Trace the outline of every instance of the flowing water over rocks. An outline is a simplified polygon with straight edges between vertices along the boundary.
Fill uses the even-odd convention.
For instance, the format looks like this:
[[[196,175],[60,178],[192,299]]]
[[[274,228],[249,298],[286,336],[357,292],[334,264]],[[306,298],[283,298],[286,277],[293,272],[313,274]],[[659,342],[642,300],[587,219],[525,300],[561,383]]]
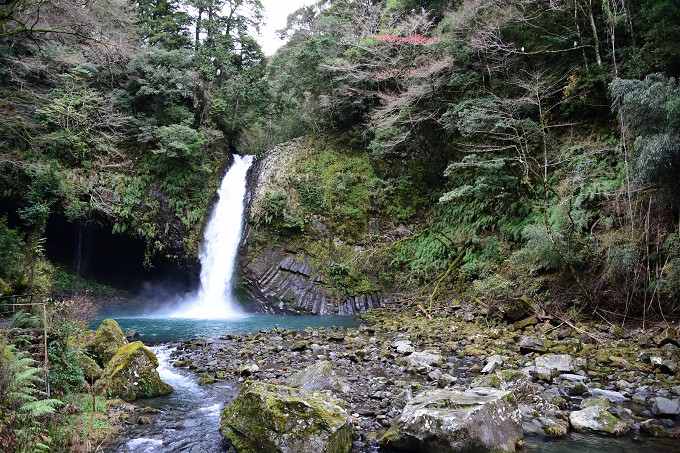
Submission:
[[[158,357],[160,364],[158,371],[162,379],[173,386],[174,392],[168,396],[139,401],[159,412],[138,417],[135,425],[128,426],[123,434],[107,448],[107,452],[154,453],[179,452],[210,453],[228,450],[229,445],[218,432],[220,412],[225,402],[234,399],[241,385],[235,382],[222,382],[209,386],[200,386],[195,376],[185,371],[176,369],[170,365],[168,359],[174,348],[167,345],[152,347]]]

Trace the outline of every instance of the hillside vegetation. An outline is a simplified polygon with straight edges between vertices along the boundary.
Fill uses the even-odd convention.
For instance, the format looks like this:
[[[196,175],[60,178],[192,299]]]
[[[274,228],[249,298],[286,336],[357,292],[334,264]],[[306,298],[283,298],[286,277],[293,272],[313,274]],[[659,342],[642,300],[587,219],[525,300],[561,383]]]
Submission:
[[[258,0],[173,0],[62,2],[13,0],[2,8],[0,88],[3,116],[0,144],[3,208],[9,214],[0,221],[2,293],[49,290],[51,267],[42,256],[46,221],[53,215],[104,224],[114,233],[145,238],[148,256],[193,257],[217,184],[232,152],[262,153],[289,139],[307,135],[313,152],[299,162],[284,186],[267,194],[267,210],[253,222],[259,235],[299,244],[312,241],[315,215],[343,243],[362,247],[366,254],[341,256],[328,271],[336,287],[348,291],[370,289],[403,296],[429,310],[463,299],[493,306],[530,307],[608,318],[659,319],[677,317],[680,277],[678,141],[680,9],[674,1],[608,0],[322,1],[294,12],[282,33],[289,41],[274,56],[266,59],[256,41],[263,8]]]

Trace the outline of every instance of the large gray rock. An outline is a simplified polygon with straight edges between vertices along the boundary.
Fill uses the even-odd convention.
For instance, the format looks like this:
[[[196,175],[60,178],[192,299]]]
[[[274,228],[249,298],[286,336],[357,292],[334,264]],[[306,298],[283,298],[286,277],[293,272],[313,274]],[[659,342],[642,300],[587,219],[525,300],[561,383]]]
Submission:
[[[574,366],[572,357],[567,354],[551,354],[549,355],[544,355],[536,358],[535,363],[536,369],[543,369],[561,373],[574,371]]]
[[[661,397],[657,397],[652,408],[652,412],[656,415],[663,416],[669,416],[676,415],[680,414],[680,405],[675,401],[665,398]]]
[[[524,374],[517,370],[504,370],[497,373],[500,378],[500,388],[511,392],[517,400],[522,416],[522,427],[525,435],[535,435],[551,437],[560,437],[566,435],[569,425],[561,409],[548,398],[548,394],[544,392]]]
[[[477,388],[463,392],[443,389],[425,391],[408,402],[401,415],[380,440],[381,445],[394,448],[422,452],[446,452],[475,451],[514,452],[516,443],[522,438],[521,416],[514,397],[510,392],[487,388]]]
[[[323,393],[305,391],[289,387],[262,382],[247,381],[236,399],[221,413],[220,433],[230,440],[239,453],[316,453],[320,452],[345,453],[350,450],[354,428],[349,417],[338,400]]]
[[[576,411],[570,413],[569,418],[570,423],[573,429],[577,431],[604,433],[614,435],[625,435],[631,428],[631,422],[626,420],[622,420],[613,415],[609,410],[610,404],[608,399],[602,398],[591,398],[582,402],[583,409]]]
[[[435,366],[439,365],[443,362],[444,358],[439,354],[435,351],[424,351],[420,352],[414,352],[405,358],[405,362],[408,367],[429,366]]]
[[[307,391],[322,391],[327,390],[338,391],[342,390],[342,385],[330,362],[326,361],[320,361],[288,377],[285,381],[285,385]]]
[[[398,353],[406,355],[415,352],[415,349],[410,340],[397,340],[399,341],[395,341],[392,345],[396,350]]]
[[[544,353],[546,350],[546,344],[544,339],[529,336],[525,336],[520,340],[519,347],[522,354],[533,352]]]

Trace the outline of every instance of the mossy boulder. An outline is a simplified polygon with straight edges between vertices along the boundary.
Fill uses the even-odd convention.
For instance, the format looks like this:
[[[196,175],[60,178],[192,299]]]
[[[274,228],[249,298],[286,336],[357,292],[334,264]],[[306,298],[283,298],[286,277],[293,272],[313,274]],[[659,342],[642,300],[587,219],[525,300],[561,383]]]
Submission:
[[[77,362],[80,367],[83,371],[85,379],[90,383],[95,381],[99,379],[102,375],[103,370],[96,361],[84,353],[79,353],[76,357]]]
[[[463,392],[448,390],[428,390],[418,395],[408,402],[401,415],[380,440],[381,445],[393,448],[428,453],[469,451],[490,452],[514,452],[516,444],[523,436],[521,415],[514,397],[510,392],[489,388],[477,388]]]
[[[354,428],[348,415],[337,399],[323,393],[305,391],[285,386],[247,380],[236,399],[221,413],[220,433],[230,440],[239,453],[271,452],[276,453],[345,453],[350,450]]]
[[[116,352],[103,371],[101,379],[96,384],[97,392],[108,397],[118,397],[130,401],[144,397],[152,397],[171,393],[174,388],[161,380],[157,371],[158,361],[154,353],[138,341],[123,345]]]
[[[128,343],[122,330],[117,322],[112,319],[104,319],[101,323],[95,333],[91,347],[93,353],[99,360],[101,365],[105,366],[117,352],[120,347]]]
[[[626,420],[622,420],[613,415],[609,410],[611,404],[607,398],[591,398],[583,401],[581,405],[582,409],[578,411],[570,412],[569,419],[571,425],[574,430],[584,432],[595,432],[616,435],[623,435],[628,433],[631,428],[631,422]]]

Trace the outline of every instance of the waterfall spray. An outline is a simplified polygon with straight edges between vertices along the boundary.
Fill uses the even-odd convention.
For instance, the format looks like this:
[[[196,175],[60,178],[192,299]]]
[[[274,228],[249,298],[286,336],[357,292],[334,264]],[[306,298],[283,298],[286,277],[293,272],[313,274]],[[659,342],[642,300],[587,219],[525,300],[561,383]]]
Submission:
[[[241,312],[233,294],[233,276],[241,237],[245,211],[246,177],[254,156],[242,156],[234,155],[234,162],[226,174],[218,191],[218,199],[204,233],[204,238],[199,257],[201,265],[200,287],[197,293],[171,314],[172,317],[205,319],[227,319],[241,316]]]

